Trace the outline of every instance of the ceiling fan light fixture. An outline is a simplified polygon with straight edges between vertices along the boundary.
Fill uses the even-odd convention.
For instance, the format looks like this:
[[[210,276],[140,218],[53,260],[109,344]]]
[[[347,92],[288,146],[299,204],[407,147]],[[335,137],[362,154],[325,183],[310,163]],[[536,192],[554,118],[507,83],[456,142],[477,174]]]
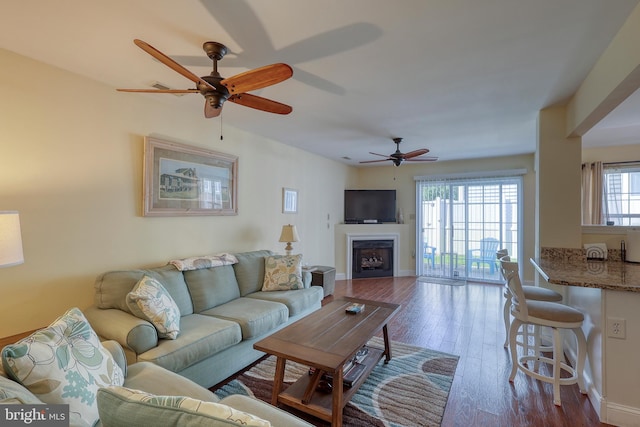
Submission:
[[[206,95],[205,96],[205,97],[210,106],[216,109],[222,108],[223,103],[224,103],[228,97],[218,93],[211,93]]]

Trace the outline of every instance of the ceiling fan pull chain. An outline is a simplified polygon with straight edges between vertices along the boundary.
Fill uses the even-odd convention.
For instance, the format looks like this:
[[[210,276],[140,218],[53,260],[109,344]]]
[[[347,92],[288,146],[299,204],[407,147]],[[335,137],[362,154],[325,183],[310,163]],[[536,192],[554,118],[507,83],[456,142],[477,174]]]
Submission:
[[[222,142],[223,138],[223,127],[222,118],[222,114],[220,114],[220,139]]]

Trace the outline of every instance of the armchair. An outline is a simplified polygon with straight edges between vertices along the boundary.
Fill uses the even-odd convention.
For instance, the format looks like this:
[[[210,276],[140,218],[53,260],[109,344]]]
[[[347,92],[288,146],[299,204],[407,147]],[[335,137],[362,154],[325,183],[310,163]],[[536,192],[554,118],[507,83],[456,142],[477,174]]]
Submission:
[[[497,239],[491,237],[487,237],[480,240],[480,249],[469,249],[467,255],[467,261],[472,267],[475,262],[477,268],[480,268],[480,264],[488,264],[490,269],[490,274],[496,273],[495,272],[497,261],[496,253],[500,243]]]
[[[435,268],[435,259],[436,247],[428,245],[428,243],[424,241],[423,246],[423,261],[426,261],[431,263],[432,268]]]

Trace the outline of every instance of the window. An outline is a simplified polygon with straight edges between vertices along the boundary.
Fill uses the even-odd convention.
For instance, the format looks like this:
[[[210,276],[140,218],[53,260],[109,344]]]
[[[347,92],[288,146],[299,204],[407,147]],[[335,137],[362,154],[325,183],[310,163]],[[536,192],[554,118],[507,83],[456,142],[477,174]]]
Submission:
[[[626,163],[611,163],[603,165],[603,206],[604,216],[606,223],[621,226],[633,226],[640,225],[640,162],[630,162]]]

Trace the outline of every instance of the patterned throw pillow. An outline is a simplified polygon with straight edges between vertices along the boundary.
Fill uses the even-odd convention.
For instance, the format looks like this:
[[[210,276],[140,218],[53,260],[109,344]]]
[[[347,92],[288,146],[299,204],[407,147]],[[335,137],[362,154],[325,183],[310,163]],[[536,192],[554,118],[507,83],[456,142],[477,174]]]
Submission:
[[[153,324],[157,330],[160,338],[176,339],[180,331],[180,312],[176,303],[161,283],[152,277],[145,275],[135,286],[131,292],[127,295],[126,300],[127,305],[133,314],[142,319],[147,320]]]
[[[208,402],[187,397],[175,396],[156,396],[142,391],[121,387],[110,387],[100,390],[98,397],[98,404],[101,422],[106,427],[128,425],[149,425],[160,426],[164,425],[199,426],[203,425],[212,426],[232,426],[237,425],[246,426],[267,427],[272,426],[270,422],[220,403]]]
[[[90,426],[98,420],[98,410],[96,400],[96,395],[99,388],[114,385],[119,386],[124,383],[123,373],[109,352],[101,345],[100,341],[81,311],[77,308],[72,308],[46,328],[38,331],[14,344],[6,346],[2,351],[2,363],[7,374],[13,379],[23,385],[43,402],[51,404],[69,404],[70,415],[77,415]]]
[[[300,289],[304,288],[302,280],[302,254],[285,256],[278,255],[265,257],[265,273],[262,291],[274,291]]]

